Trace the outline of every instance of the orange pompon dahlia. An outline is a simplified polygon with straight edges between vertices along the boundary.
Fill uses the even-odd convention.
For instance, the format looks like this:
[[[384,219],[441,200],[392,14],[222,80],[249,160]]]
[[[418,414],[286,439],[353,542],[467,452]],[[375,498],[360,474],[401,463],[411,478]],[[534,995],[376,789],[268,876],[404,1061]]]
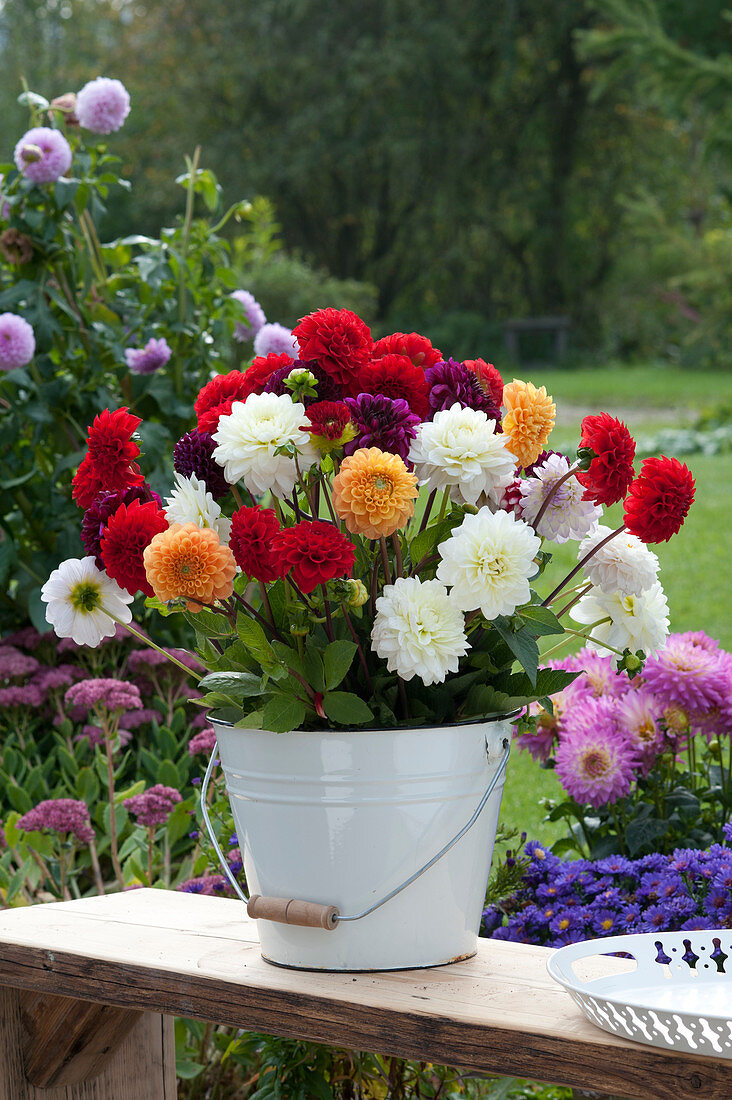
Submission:
[[[199,612],[203,606],[232,595],[236,564],[230,548],[220,543],[217,532],[211,528],[200,528],[194,523],[180,524],[176,523],[153,538],[144,551],[143,558],[147,578],[157,598],[163,602],[179,598],[188,599],[188,611]]]
[[[556,413],[556,406],[543,386],[537,389],[532,383],[515,379],[503,388],[503,403],[507,411],[502,423],[503,431],[507,437],[507,447],[515,455],[519,466],[524,467],[531,465],[542,451],[554,425]]]
[[[350,532],[363,535],[370,539],[378,539],[392,534],[412,517],[418,492],[416,475],[410,472],[400,456],[373,447],[360,449],[344,460],[333,483],[333,503],[337,514],[345,523]]]

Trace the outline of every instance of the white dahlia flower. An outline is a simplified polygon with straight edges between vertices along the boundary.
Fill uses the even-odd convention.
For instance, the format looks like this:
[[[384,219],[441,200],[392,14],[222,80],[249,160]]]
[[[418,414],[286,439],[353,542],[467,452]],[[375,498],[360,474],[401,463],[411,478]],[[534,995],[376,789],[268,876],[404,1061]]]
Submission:
[[[602,514],[602,509],[589,500],[583,500],[584,488],[573,474],[554,493],[539,523],[537,534],[559,544],[564,543],[571,539],[582,539],[595,527]],[[525,479],[520,485],[522,517],[526,522],[533,524],[545,500],[555,485],[571,469],[568,460],[562,455],[552,454],[539,466],[534,468],[532,476]]]
[[[123,623],[130,623],[132,616],[129,606],[134,597],[96,567],[94,556],[87,556],[82,559],[68,558],[54,570],[41,589],[41,599],[47,604],[46,619],[60,638],[71,637],[76,644],[96,647],[103,638],[114,636],[118,620]]]
[[[261,494],[271,489],[278,497],[291,493],[298,477],[295,459],[285,449],[296,450],[301,473],[317,462],[318,454],[310,442],[310,435],[300,427],[305,419],[305,409],[303,403],[293,402],[288,394],[263,393],[250,395],[245,402],[234,402],[230,414],[221,417],[213,437],[217,444],[212,456],[224,469],[225,476],[230,485],[241,479],[252,494]]]
[[[486,619],[491,620],[500,615],[511,615],[516,607],[530,600],[529,578],[538,571],[534,559],[540,547],[540,540],[526,523],[515,518],[513,513],[501,511],[493,513],[486,507],[474,515],[467,515],[447,540],[437,547],[442,559],[437,568],[437,577],[444,584],[452,587],[451,596],[462,610],[467,611],[479,608]]]
[[[469,647],[465,634],[463,614],[452,600],[444,586],[436,580],[420,581],[418,577],[397,578],[394,584],[384,586],[383,593],[376,601],[376,614],[372,631],[372,648],[378,656],[386,660],[389,671],[395,672],[404,680],[411,680],[416,674],[426,686],[444,681],[447,673],[457,671],[460,657],[465,655]]]
[[[659,565],[658,557],[638,537],[626,532],[617,535],[593,554],[583,567],[586,576],[596,587],[609,594],[618,593],[622,596],[636,596],[649,589],[657,580]],[[611,533],[611,528],[599,524],[579,545],[578,560],[582,559]]]
[[[428,484],[431,489],[450,489],[452,498],[461,503],[474,505],[483,497],[498,505],[504,491],[512,482],[516,467],[516,459],[507,448],[505,435],[495,432],[496,420],[489,420],[484,411],[461,407],[457,401],[451,408],[437,412],[432,421],[422,423],[411,446],[409,455],[421,484]]]
[[[166,501],[165,513],[170,524],[177,522],[181,524],[193,523],[202,528],[211,528],[216,531],[222,544],[228,544],[231,530],[231,520],[221,514],[221,508],[207,489],[206,484],[194,474],[187,478],[180,473],[175,473],[176,487]]]
[[[612,594],[601,591],[594,591],[584,596],[570,612],[571,617],[580,624],[589,625],[604,619],[610,619],[592,628],[591,635],[596,641],[587,644],[599,652],[604,652],[603,641],[621,651],[628,648],[633,652],[642,649],[647,655],[663,647],[669,632],[668,604],[660,583],[656,581],[652,586],[639,595],[624,596],[618,592]]]

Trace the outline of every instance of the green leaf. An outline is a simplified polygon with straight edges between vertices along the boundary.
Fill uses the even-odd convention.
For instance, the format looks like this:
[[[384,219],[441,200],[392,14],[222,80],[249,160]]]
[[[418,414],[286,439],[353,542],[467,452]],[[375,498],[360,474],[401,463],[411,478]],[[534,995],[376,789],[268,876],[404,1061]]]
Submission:
[[[521,619],[527,624],[526,629],[535,637],[547,635],[564,635],[564,628],[550,609],[537,604],[531,604],[520,609],[518,613]]]
[[[260,694],[261,690],[261,681],[259,677],[249,672],[216,672],[206,675],[200,682],[199,686],[203,691],[217,692],[225,695],[232,700],[238,701]]]
[[[325,686],[328,691],[338,686],[347,674],[352,663],[357,647],[353,642],[345,640],[331,642],[326,648],[324,654]]]
[[[145,779],[140,779],[124,790],[122,791],[115,791],[115,803],[121,804],[125,800],[141,793],[145,790],[146,784]]]
[[[369,706],[358,696],[352,693],[339,691],[326,692],[323,701],[323,708],[328,718],[334,722],[344,726],[362,725],[373,720],[373,713]]]
[[[323,658],[320,652],[313,642],[308,641],[306,646],[302,664],[304,677],[313,690],[321,693],[325,691],[325,675]]]
[[[632,858],[644,848],[653,849],[655,842],[667,833],[669,826],[668,822],[653,817],[645,817],[630,822],[625,829],[625,841],[627,845],[629,854]]]
[[[262,711],[262,728],[277,733],[289,732],[297,729],[302,723],[305,717],[306,709],[303,703],[292,696],[279,694],[271,698]]]
[[[199,1076],[206,1067],[198,1062],[186,1059],[180,1059],[176,1058],[176,1075],[182,1079],[189,1080]]]
[[[272,675],[272,671],[280,670],[282,666],[270,644],[261,625],[252,617],[240,613],[237,617],[236,627],[238,636],[249,652],[261,665],[264,670]]]
[[[514,631],[510,625],[510,621],[501,615],[492,624],[506,644],[511,650],[527,674],[533,686],[535,685],[538,667],[539,655],[538,647],[535,638],[525,630]]]

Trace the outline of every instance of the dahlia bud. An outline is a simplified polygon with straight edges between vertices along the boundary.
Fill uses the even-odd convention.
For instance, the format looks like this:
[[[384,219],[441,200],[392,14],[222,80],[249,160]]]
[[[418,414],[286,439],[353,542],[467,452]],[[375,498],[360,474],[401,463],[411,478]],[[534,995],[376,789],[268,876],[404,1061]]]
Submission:
[[[298,368],[291,371],[284,381],[286,388],[290,391],[293,401],[301,401],[306,397],[317,398],[318,394],[317,390],[318,380],[312,372],[305,368]]]
[[[597,456],[596,452],[589,446],[584,446],[577,449],[578,466],[580,470],[585,471],[589,470],[590,464]]]
[[[23,162],[27,164],[37,163],[43,159],[43,150],[37,145],[31,143],[27,143],[22,146],[21,154]]]
[[[626,671],[631,680],[642,671],[646,656],[642,649],[632,653],[629,648],[626,648],[621,659],[617,663],[617,668],[618,672]]]
[[[363,582],[357,579],[337,579],[329,582],[328,589],[329,595],[336,602],[341,602],[352,608],[358,608],[364,605],[368,599],[368,592]]]
[[[79,121],[75,113],[76,105],[76,94],[72,92],[68,92],[56,97],[51,101],[49,111],[55,110],[62,113],[65,121],[68,126],[79,126]]]

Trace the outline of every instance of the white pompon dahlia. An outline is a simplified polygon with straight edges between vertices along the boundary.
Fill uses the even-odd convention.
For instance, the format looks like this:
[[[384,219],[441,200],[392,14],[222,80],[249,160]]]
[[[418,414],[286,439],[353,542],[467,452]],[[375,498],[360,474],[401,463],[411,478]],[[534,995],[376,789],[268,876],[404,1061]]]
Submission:
[[[175,476],[176,487],[166,501],[165,513],[170,524],[177,523],[183,524],[193,523],[202,528],[211,528],[216,531],[222,544],[228,544],[231,530],[231,520],[221,514],[221,508],[207,489],[206,483],[193,474],[189,478],[177,472]]]
[[[602,514],[602,509],[589,500],[583,500],[584,488],[574,475],[560,485],[553,494],[539,524],[537,534],[559,544],[566,542],[571,539],[582,539],[593,530]],[[534,468],[532,476],[525,479],[520,485],[522,516],[528,523],[533,524],[544,502],[558,481],[569,472],[570,464],[564,456],[552,453],[540,466]]]
[[[279,453],[284,448],[296,450],[300,472],[308,469],[318,460],[318,453],[311,444],[309,434],[300,427],[305,422],[305,408],[302,403],[294,402],[288,394],[263,393],[250,395],[245,402],[234,402],[229,415],[221,416],[213,437],[217,444],[212,457],[223,467],[226,480],[232,485],[241,479],[251,493],[259,495],[271,489],[278,497],[291,493],[298,478],[296,462],[289,452]]]
[[[489,419],[484,411],[461,407],[456,401],[451,408],[437,412],[432,421],[422,423],[411,446],[409,455],[421,484],[428,484],[432,490],[450,488],[452,498],[461,503],[474,505],[483,497],[498,505],[504,491],[512,482],[516,468],[516,459],[507,448],[505,435],[495,432],[496,420]]]
[[[628,648],[633,652],[640,650],[650,654],[663,647],[669,632],[668,604],[660,583],[656,581],[652,586],[639,595],[624,596],[619,592],[612,594],[601,591],[594,591],[583,597],[569,613],[576,622],[585,625],[600,623],[592,627],[591,634],[597,642],[588,642],[589,647],[604,653],[603,641],[621,651]]]
[[[459,658],[465,655],[469,647],[465,633],[463,615],[442,584],[435,580],[420,581],[417,577],[397,578],[394,584],[384,586],[383,593],[376,601],[376,613],[372,634],[372,647],[379,657],[386,659],[388,671],[395,672],[404,680],[411,680],[416,674],[426,686],[444,681],[447,673],[458,671]]]
[[[659,566],[658,558],[638,537],[626,532],[617,535],[593,554],[583,567],[585,575],[596,587],[609,594],[617,593],[623,596],[636,596],[649,589],[656,583]],[[612,533],[609,527],[599,524],[580,544],[578,554],[579,561]]]
[[[70,637],[78,644],[96,647],[103,638],[114,636],[118,620],[128,624],[132,617],[129,605],[134,597],[96,567],[94,556],[88,556],[82,559],[67,559],[54,570],[41,589],[41,599],[47,604],[46,619],[60,638]]]
[[[474,515],[467,515],[447,540],[437,547],[442,559],[437,568],[437,578],[444,584],[452,587],[451,596],[462,610],[467,611],[479,608],[486,619],[491,620],[500,615],[511,615],[516,607],[530,600],[529,579],[538,571],[534,559],[542,544],[530,527],[512,513],[501,511],[493,513],[486,506]]]

